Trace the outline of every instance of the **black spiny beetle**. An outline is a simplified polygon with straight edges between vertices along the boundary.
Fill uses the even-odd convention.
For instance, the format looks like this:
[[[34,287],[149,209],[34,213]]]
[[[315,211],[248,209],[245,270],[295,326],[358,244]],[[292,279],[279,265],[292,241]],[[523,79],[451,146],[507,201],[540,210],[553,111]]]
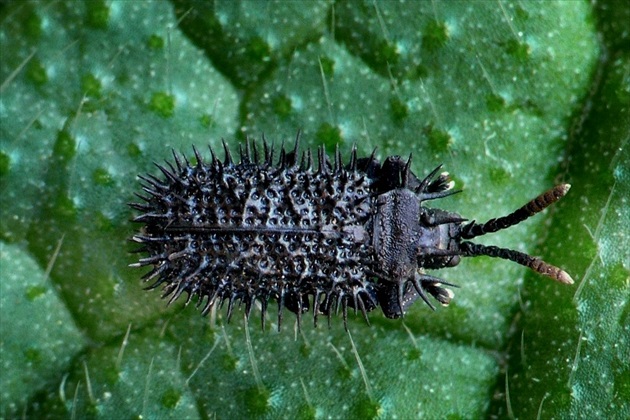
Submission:
[[[354,148],[345,166],[337,148],[332,164],[322,148],[317,149],[317,166],[309,150],[299,155],[299,133],[293,150],[282,149],[275,165],[272,149],[264,139],[262,161],[255,143],[241,147],[240,162],[235,164],[224,142],[225,160],[218,160],[211,148],[211,159],[207,164],[193,147],[197,163],[193,165],[173,152],[175,165],[157,166],[165,177],[143,176],[144,203],[129,204],[142,213],[133,220],[144,223],[141,233],[131,239],[143,245],[138,251],[149,255],[131,266],[154,266],[143,278],[154,281],[149,290],[163,284],[164,297],[170,296],[169,304],[186,292],[188,303],[195,296],[203,314],[227,302],[228,321],[236,304],[244,304],[248,317],[255,301],[260,301],[263,329],[269,300],[277,300],[279,329],[284,308],[296,313],[300,324],[302,314],[312,309],[315,325],[319,314],[329,317],[340,308],[346,324],[348,308],[361,311],[367,321],[367,313],[379,306],[388,318],[399,318],[419,297],[432,308],[429,295],[445,306],[449,304],[453,294],[443,286],[456,286],[424,272],[458,265],[460,258],[485,255],[511,260],[562,283],[570,284],[574,282],[566,272],[541,260],[518,251],[472,243],[470,239],[515,225],[546,208],[566,194],[570,185],[561,184],[535,198],[513,213],[484,223],[468,222],[458,214],[426,206],[428,202],[456,193],[446,173],[438,174],[440,166],[420,181],[410,170],[411,161],[390,155],[382,164],[373,156],[359,159]]]

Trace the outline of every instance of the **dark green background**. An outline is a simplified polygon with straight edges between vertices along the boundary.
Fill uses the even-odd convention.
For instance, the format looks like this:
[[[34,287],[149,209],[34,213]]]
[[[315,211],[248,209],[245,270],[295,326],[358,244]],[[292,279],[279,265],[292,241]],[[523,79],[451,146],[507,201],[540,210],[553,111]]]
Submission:
[[[630,204],[630,34],[630,5],[622,1],[466,2],[239,2],[176,0],[169,2],[94,1],[8,2],[1,5],[0,130],[1,247],[0,252],[0,413],[1,417],[192,418],[281,417],[422,418],[630,418]],[[413,170],[421,176],[442,162],[465,193],[434,203],[480,221],[505,214],[559,181],[570,182],[574,188],[557,206],[532,220],[483,241],[534,253],[566,269],[577,280],[574,286],[562,286],[508,262],[485,258],[467,259],[455,268],[433,273],[461,285],[451,306],[433,311],[417,303],[403,320],[387,320],[377,311],[370,313],[371,327],[352,314],[347,333],[338,317],[314,330],[309,322],[298,332],[290,316],[279,334],[275,329],[275,309],[270,310],[269,330],[260,332],[257,309],[248,329],[238,314],[226,325],[222,311],[207,319],[178,302],[167,309],[158,292],[144,293],[127,238],[135,231],[126,202],[133,200],[138,173],[155,172],[151,162],[168,158],[171,148],[190,154],[192,144],[218,146],[222,136],[234,147],[248,137],[290,142],[299,128],[306,146],[338,144],[345,155],[355,142],[363,155],[378,146],[378,156],[414,154]]]

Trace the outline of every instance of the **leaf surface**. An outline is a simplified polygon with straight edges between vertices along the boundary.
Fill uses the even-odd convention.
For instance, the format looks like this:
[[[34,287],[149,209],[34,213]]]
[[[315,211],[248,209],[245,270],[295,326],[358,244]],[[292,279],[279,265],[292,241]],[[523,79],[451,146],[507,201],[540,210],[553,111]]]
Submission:
[[[301,418],[448,417],[627,417],[630,401],[628,207],[630,192],[628,145],[630,98],[628,36],[621,28],[629,8],[621,3],[549,2],[278,2],[271,3],[176,0],[169,2],[12,2],[1,8],[0,187],[2,196],[1,343],[3,370],[0,414],[8,418],[25,412],[28,417]],[[413,169],[420,177],[442,163],[464,193],[430,203],[482,222],[508,213],[559,181],[574,185],[568,196],[550,210],[514,228],[488,237],[484,242],[532,253],[566,269],[577,281],[573,288],[557,284],[511,263],[487,258],[465,259],[458,267],[431,273],[460,285],[452,304],[435,312],[418,302],[402,320],[386,320],[378,310],[370,313],[371,327],[352,313],[346,333],[340,316],[313,329],[307,316],[299,332],[288,313],[281,331],[276,333],[275,308],[268,312],[267,331],[261,332],[256,308],[247,327],[238,309],[229,325],[222,310],[207,318],[178,302],[167,308],[157,292],[143,293],[139,270],[126,267],[137,258],[127,240],[137,229],[127,204],[139,190],[137,174],[158,172],[151,162],[169,159],[172,149],[192,155],[191,146],[220,148],[222,137],[235,149],[247,137],[291,144],[299,128],[304,148],[324,145],[330,153],[338,143],[344,157],[356,143],[361,155],[413,155]],[[29,290],[42,290],[37,304],[28,301]]]

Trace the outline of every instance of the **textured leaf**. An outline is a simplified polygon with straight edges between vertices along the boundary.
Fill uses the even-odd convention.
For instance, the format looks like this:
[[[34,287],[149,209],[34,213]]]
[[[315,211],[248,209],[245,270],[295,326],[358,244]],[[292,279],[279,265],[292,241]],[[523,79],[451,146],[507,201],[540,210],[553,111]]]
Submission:
[[[73,2],[45,6],[21,2],[4,21],[4,37],[29,30],[29,26],[22,27],[19,18],[48,22],[38,35],[32,30],[15,39],[28,44],[3,43],[3,152],[7,159],[7,170],[3,178],[3,197],[7,197],[2,226],[3,237],[9,242],[22,242],[43,267],[50,258],[56,244],[63,236],[64,240],[51,275],[79,324],[91,338],[106,339],[121,333],[130,322],[138,323],[153,316],[161,304],[150,305],[134,298],[138,291],[126,266],[132,260],[125,242],[132,228],[128,222],[131,213],[125,204],[137,189],[135,181],[138,171],[148,171],[152,161],[167,157],[170,147],[189,147],[195,138],[217,137],[235,129],[238,104],[235,91],[227,81],[211,68],[202,54],[168,26],[173,17],[169,4],[146,2],[139,8],[123,3],[103,4],[90,1],[79,7]],[[33,66],[44,75],[33,80]],[[10,72],[23,68],[13,80]],[[94,23],[96,13],[105,23]],[[174,48],[166,48],[169,39]],[[85,21],[86,25],[68,24]]]
[[[517,417],[628,417],[630,396],[629,209],[630,60],[626,30],[629,7],[619,2],[589,4],[585,2],[266,2],[173,0],[169,2],[90,1],[12,2],[1,9],[0,189],[2,194],[1,345],[3,371],[0,416],[131,418],[421,417],[442,418]],[[191,155],[191,145],[219,147],[222,136],[234,147],[247,136],[291,143],[300,128],[304,147],[339,145],[345,156],[355,142],[362,154],[413,154],[413,170],[421,176],[442,162],[464,193],[432,203],[481,221],[507,213],[560,180],[574,184],[568,196],[551,211],[486,241],[530,252],[567,269],[577,281],[574,287],[561,286],[508,262],[479,257],[434,274],[461,285],[451,306],[433,312],[418,302],[403,320],[387,320],[377,310],[370,314],[371,327],[351,313],[347,333],[339,316],[313,329],[308,318],[298,333],[287,313],[281,332],[276,332],[275,311],[270,309],[267,331],[260,331],[257,308],[247,327],[239,310],[228,325],[221,309],[207,318],[177,302],[168,310],[157,293],[142,292],[141,270],[126,267],[136,258],[126,240],[136,230],[125,202],[134,201],[137,173],[157,173],[151,162],[169,158],[171,148]],[[43,291],[31,303],[28,290]]]
[[[2,373],[0,383],[3,410],[14,411],[24,404],[33,393],[47,386],[53,386],[58,379],[58,373],[68,370],[74,357],[88,342],[76,327],[73,320],[64,303],[57,295],[46,274],[32,258],[17,246],[0,243],[0,262],[2,269],[2,280],[0,284],[0,355],[2,362]]]
[[[528,303],[519,326],[521,341],[515,343],[508,389],[511,395],[512,410],[526,417],[541,416],[545,418],[628,418],[630,414],[630,234],[630,150],[628,146],[630,138],[630,39],[625,28],[630,9],[615,3],[608,6],[616,11],[616,19],[603,19],[611,14],[606,5],[599,4],[597,11],[602,18],[599,25],[606,36],[607,59],[598,70],[596,87],[587,102],[579,125],[567,148],[571,158],[566,169],[571,176],[574,187],[570,195],[560,206],[547,241],[549,258],[571,261],[575,272],[580,274],[573,294],[556,297],[552,288],[526,287],[522,296]],[[549,329],[549,319],[563,319],[563,328]]]

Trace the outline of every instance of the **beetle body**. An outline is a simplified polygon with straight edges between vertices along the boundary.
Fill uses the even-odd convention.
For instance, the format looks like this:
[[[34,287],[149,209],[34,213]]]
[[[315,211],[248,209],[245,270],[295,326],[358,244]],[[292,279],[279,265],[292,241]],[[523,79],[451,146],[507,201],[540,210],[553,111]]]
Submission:
[[[431,307],[430,295],[445,306],[450,302],[453,293],[443,286],[456,286],[424,272],[458,264],[462,256],[488,255],[512,260],[562,282],[569,283],[571,278],[563,271],[540,260],[515,251],[470,243],[468,239],[511,226],[540,211],[564,195],[569,188],[566,184],[556,187],[510,215],[481,224],[468,222],[457,214],[426,206],[427,202],[453,194],[451,182],[446,173],[438,174],[439,167],[421,181],[410,170],[410,161],[391,155],[382,164],[372,156],[359,159],[354,149],[345,165],[338,150],[332,163],[322,149],[318,149],[316,166],[309,150],[300,155],[297,142],[292,151],[282,149],[276,164],[271,147],[264,143],[264,155],[261,160],[255,145],[241,149],[240,163],[235,163],[226,145],[224,161],[218,160],[211,149],[212,159],[206,164],[195,148],[196,164],[192,165],[174,153],[175,165],[159,166],[164,178],[143,176],[144,203],[130,205],[142,213],[133,220],[144,223],[142,231],[131,239],[143,245],[138,251],[149,254],[131,266],[153,266],[143,278],[154,281],[150,288],[163,286],[164,296],[173,301],[186,292],[188,304],[195,297],[204,314],[226,302],[228,319],[236,305],[244,305],[248,317],[255,301],[260,302],[263,327],[269,300],[278,302],[278,328],[285,308],[297,314],[299,323],[303,313],[312,310],[315,324],[319,315],[330,316],[341,308],[346,323],[348,308],[358,310],[367,318],[367,313],[379,306],[387,317],[398,318],[420,297]]]

